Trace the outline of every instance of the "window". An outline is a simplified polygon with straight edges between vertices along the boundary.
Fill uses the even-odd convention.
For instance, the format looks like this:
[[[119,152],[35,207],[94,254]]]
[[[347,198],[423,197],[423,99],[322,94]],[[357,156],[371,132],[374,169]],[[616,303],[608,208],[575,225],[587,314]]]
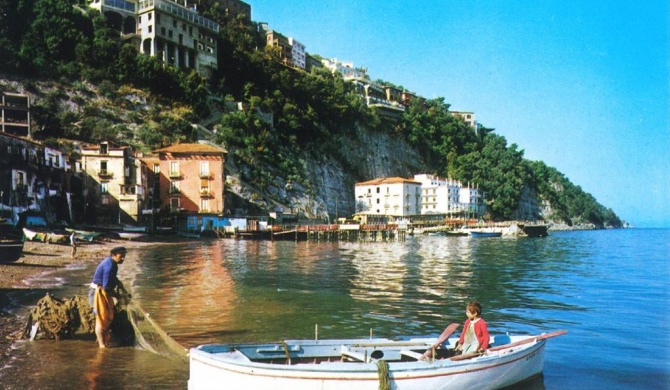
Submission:
[[[202,194],[206,194],[209,193],[209,180],[205,179],[202,179],[201,182],[201,186],[200,190]]]
[[[203,198],[205,199],[201,199],[200,210],[202,212],[206,212],[210,211],[209,204],[210,203],[209,199]]]
[[[203,161],[201,162],[200,163],[200,174],[202,177],[209,176],[210,172],[209,167],[209,162],[207,161]]]
[[[171,161],[170,164],[170,176],[180,176],[179,163],[178,161]]]
[[[102,195],[103,194],[107,194],[109,191],[108,192],[109,183],[107,182],[102,182],[100,187]]]
[[[160,172],[160,165],[158,164],[154,164],[153,167],[153,171],[155,174],[159,174]]]
[[[179,203],[179,199],[177,198],[172,198],[170,201],[170,210],[173,211],[179,211],[180,206]]]
[[[179,193],[179,182],[177,181],[171,181],[170,183],[170,187],[169,192],[172,193]]]
[[[99,151],[100,154],[108,154],[108,144],[100,144]]]
[[[152,25],[149,25],[148,27],[148,31],[151,35],[152,31]]]
[[[15,184],[18,186],[22,186],[25,185],[25,173],[20,171],[17,171],[16,174],[15,178],[16,178]]]
[[[101,161],[100,164],[100,168],[102,172],[106,172],[107,170],[107,161]]]

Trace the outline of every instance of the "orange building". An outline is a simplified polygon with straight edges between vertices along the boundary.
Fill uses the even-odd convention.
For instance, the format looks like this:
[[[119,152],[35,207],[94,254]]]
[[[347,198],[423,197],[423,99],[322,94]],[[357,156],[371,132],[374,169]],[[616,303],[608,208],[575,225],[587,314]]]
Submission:
[[[224,210],[225,157],[227,153],[224,149],[204,144],[177,144],[154,151],[158,157],[159,165],[158,169],[151,169],[158,174],[159,186],[160,209],[171,213],[186,212],[190,214],[197,213],[222,214]]]

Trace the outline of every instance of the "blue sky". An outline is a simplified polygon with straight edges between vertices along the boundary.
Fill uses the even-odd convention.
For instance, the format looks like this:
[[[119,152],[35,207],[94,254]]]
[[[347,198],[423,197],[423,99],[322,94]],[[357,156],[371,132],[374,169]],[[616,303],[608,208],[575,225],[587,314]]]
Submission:
[[[473,111],[478,121],[524,150],[527,160],[540,160],[557,169],[621,218],[638,227],[670,227],[670,3],[666,0],[635,2],[625,1],[444,1],[426,0],[413,3],[395,0],[346,2],[329,0],[311,1],[286,0],[282,1],[251,0],[252,20],[268,23],[271,28],[304,44],[308,52],[353,63],[356,67],[368,67],[370,78],[389,81],[427,98],[444,97],[453,110]]]

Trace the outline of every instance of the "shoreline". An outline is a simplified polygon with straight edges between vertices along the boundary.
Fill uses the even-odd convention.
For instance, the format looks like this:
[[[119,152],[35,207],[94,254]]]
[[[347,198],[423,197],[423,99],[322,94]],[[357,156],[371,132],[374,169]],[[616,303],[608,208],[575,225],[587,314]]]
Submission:
[[[183,242],[183,240],[174,239],[154,241],[136,241],[114,240],[89,243],[80,243],[77,248],[77,254],[74,259],[70,257],[71,247],[67,245],[25,241],[22,257],[15,262],[5,263],[0,263],[0,367],[4,367],[11,358],[12,345],[16,338],[16,334],[24,328],[31,308],[12,306],[7,294],[23,291],[28,292],[34,288],[27,284],[26,280],[57,269],[61,269],[73,264],[99,263],[104,257],[108,256],[111,249],[117,246],[124,246],[130,250],[148,246],[164,244],[168,242]]]

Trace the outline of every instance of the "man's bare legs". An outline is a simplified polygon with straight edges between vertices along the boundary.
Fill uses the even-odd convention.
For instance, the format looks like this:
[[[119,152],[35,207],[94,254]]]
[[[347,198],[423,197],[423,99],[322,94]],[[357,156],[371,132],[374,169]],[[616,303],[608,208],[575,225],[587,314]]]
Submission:
[[[99,348],[106,348],[108,345],[111,338],[110,330],[108,329],[103,329],[101,322],[96,318],[95,331],[97,341],[99,345]]]

